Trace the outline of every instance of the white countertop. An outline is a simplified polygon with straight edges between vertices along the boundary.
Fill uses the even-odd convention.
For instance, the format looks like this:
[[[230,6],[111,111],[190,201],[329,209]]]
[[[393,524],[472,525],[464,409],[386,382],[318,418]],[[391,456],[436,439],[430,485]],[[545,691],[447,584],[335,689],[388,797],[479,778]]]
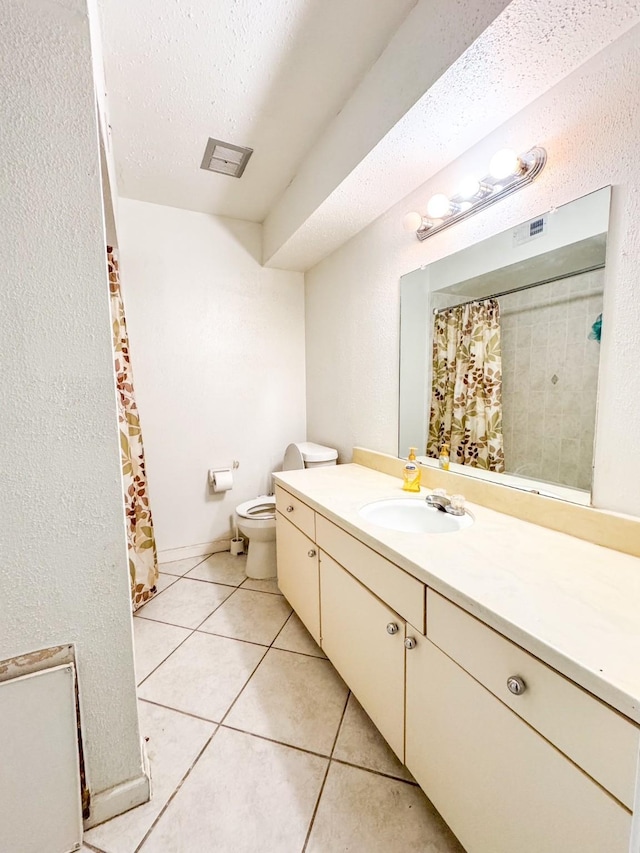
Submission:
[[[469,503],[467,507],[476,520],[471,527],[454,533],[432,534],[398,532],[371,524],[359,515],[359,508],[372,501],[392,497],[410,497],[397,478],[354,464],[274,473],[277,483],[364,543],[640,724],[640,558],[624,554]]]

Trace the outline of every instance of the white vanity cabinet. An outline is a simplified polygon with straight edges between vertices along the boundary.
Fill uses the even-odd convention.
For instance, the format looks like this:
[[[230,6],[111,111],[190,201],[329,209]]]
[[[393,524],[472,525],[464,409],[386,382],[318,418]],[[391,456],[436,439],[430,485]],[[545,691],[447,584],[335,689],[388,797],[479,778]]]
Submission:
[[[404,762],[469,853],[628,853],[640,736],[640,727],[578,685],[455,604],[309,506],[278,487],[278,576],[281,589],[400,759]]]
[[[624,853],[628,851],[639,740],[638,727],[587,692],[431,589],[427,593],[427,638],[418,637],[416,646],[407,656],[406,691],[406,764],[470,853],[540,853]]]
[[[406,765],[469,853],[627,853],[632,815],[559,751],[426,638],[418,637],[416,646],[407,656]]]
[[[313,540],[315,528],[315,513],[310,508],[280,489],[276,489],[276,497],[278,586],[298,615],[316,642],[320,643],[319,560],[317,546]]]
[[[405,622],[398,614],[382,602],[322,550],[320,556],[322,632],[322,648],[400,760],[404,761]]]

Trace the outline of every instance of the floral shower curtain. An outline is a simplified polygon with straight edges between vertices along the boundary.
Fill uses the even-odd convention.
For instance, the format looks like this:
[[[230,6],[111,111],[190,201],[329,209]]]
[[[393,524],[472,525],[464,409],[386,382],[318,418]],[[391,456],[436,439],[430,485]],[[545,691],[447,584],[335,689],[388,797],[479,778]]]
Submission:
[[[109,275],[110,300],[117,392],[122,469],[124,489],[132,606],[135,611],[155,594],[158,575],[157,556],[151,512],[148,497],[143,445],[138,412],[134,397],[133,380],[123,302],[120,289],[118,262],[111,247],[107,247]]]
[[[450,461],[497,472],[504,472],[504,460],[502,426],[502,388],[500,314],[498,300],[491,299],[458,306],[436,313],[434,326],[432,398],[426,455],[438,459],[443,444],[450,444]]]

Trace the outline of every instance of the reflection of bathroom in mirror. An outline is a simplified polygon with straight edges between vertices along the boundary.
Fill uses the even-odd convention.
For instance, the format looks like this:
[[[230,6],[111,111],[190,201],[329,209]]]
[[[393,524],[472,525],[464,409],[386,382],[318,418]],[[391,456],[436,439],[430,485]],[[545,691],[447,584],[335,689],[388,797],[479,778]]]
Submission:
[[[606,244],[611,188],[606,187],[411,273],[401,278],[399,456],[406,456],[410,446],[417,447],[420,461],[435,466],[444,444],[449,446],[451,470],[589,504],[592,473]]]

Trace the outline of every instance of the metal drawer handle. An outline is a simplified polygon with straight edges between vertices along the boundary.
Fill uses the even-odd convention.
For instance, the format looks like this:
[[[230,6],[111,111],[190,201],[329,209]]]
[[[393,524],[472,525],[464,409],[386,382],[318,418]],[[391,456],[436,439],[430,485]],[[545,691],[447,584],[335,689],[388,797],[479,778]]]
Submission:
[[[526,688],[526,684],[524,680],[519,676],[512,676],[507,679],[507,686],[510,692],[515,695],[520,695],[525,692]]]
[[[393,622],[389,622],[386,627],[387,633],[391,635],[395,635],[399,630],[399,626],[395,623]]]
[[[291,505],[290,505],[286,507],[286,512],[288,512],[289,513],[294,511],[294,507]]]
[[[315,549],[310,549],[308,552],[308,556],[312,558],[313,557],[315,557],[317,552],[316,551]]]
[[[404,646],[407,650],[411,650],[415,648],[416,646],[416,641],[415,639],[411,637],[407,637],[404,641]]]

